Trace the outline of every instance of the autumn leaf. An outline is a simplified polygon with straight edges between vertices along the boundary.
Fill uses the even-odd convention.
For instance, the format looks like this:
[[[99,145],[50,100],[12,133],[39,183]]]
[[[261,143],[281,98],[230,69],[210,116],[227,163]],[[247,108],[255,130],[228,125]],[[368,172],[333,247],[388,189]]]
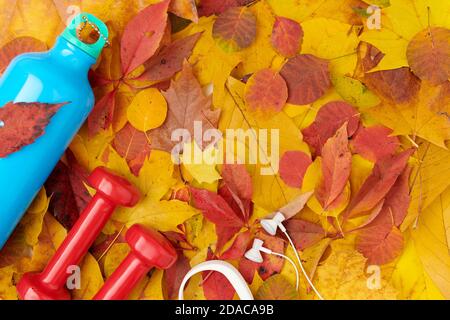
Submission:
[[[54,104],[40,103],[13,103],[9,102],[0,108],[0,158],[4,158],[11,154],[16,152],[33,143],[44,134],[46,128],[57,111],[67,103]]]
[[[313,123],[308,127],[302,130],[304,139],[314,150],[317,155],[321,155],[323,146],[327,141],[330,138],[335,135],[336,131],[341,128],[344,123],[348,122],[347,131],[349,137],[353,136],[359,127],[359,116],[356,110],[350,105],[344,102],[339,102],[337,101],[328,103],[321,107]]]
[[[325,237],[325,230],[321,226],[311,222],[305,220],[297,219],[289,219],[285,225],[292,239],[297,250],[302,251],[316,244]]]
[[[291,283],[286,280],[284,276],[280,275],[274,275],[265,281],[264,283],[258,290],[255,297],[258,300],[298,300],[298,294],[295,288]]]
[[[30,52],[36,52],[45,51],[47,48],[46,44],[32,37],[20,37],[12,40],[3,46],[0,50],[0,74],[4,72],[9,63],[11,62],[14,57],[20,54]]]
[[[185,128],[191,133],[191,137],[194,137],[194,121],[200,121],[203,125],[203,130],[213,129],[217,124],[220,113],[220,110],[211,110],[211,99],[205,96],[198,82],[194,76],[190,65],[186,63],[178,79],[172,82],[171,87],[163,94],[168,103],[168,111],[167,118],[162,127],[151,131],[149,135],[151,139],[151,145],[153,148],[170,152],[177,143],[171,140],[171,131],[181,128]],[[199,146],[202,146],[202,141],[198,141]]]
[[[160,91],[154,88],[150,88],[141,91],[136,95],[127,109],[127,118],[131,125],[138,130],[144,132],[160,127],[166,119],[167,111],[167,103]]]
[[[141,169],[144,164],[145,159],[149,156],[150,152],[150,145],[146,135],[142,132],[134,128],[131,124],[127,123],[115,136],[113,143],[114,148],[118,152],[120,156],[126,159],[131,170],[134,175],[138,176]]]
[[[383,157],[395,154],[400,144],[398,138],[394,136],[391,136],[393,130],[382,126],[373,126],[375,127],[364,128],[360,128],[355,135],[351,143],[354,152],[359,154],[369,160],[375,162],[383,158]]]
[[[252,44],[256,37],[256,16],[246,7],[231,7],[219,15],[214,24],[212,33],[215,40],[220,47],[226,52],[234,52],[239,51],[248,47]]]
[[[202,273],[203,281],[203,289],[205,296],[208,300],[232,300],[235,293],[235,291],[232,285],[225,275],[218,272],[206,272],[206,271]],[[211,250],[208,250],[208,260],[214,260],[214,256]]]
[[[325,144],[322,150],[322,181],[316,191],[316,196],[322,206],[325,210],[332,209],[332,205],[341,194],[350,176],[352,158],[348,146],[347,122],[336,133],[336,135],[328,140]]]
[[[285,183],[291,187],[297,188],[301,188],[303,182],[303,178],[309,166],[312,162],[310,157],[304,153],[300,151],[288,151],[283,154],[280,160],[280,177]]]
[[[242,6],[246,5],[252,2],[254,0],[226,0],[222,1],[210,0],[202,0],[200,3],[199,7],[200,15],[203,16],[209,16],[215,14],[219,14],[231,7],[235,7]]]
[[[101,99],[97,101],[88,119],[88,123],[89,133],[91,137],[96,135],[103,129],[107,129],[111,125],[113,120],[116,101],[116,96],[117,92],[114,88],[113,90],[104,95]]]
[[[303,38],[303,31],[300,25],[295,21],[287,18],[281,17],[277,17],[275,23],[273,27],[272,40],[272,44],[277,52],[286,57],[289,58],[294,56],[300,51]]]
[[[370,176],[366,180],[359,191],[352,200],[348,208],[345,217],[350,218],[365,214],[371,209],[375,207],[379,201],[383,199],[393,186],[404,169],[410,156],[415,152],[414,149],[409,149],[397,155],[385,157],[377,162]]]
[[[77,162],[73,155],[70,151],[66,153],[68,165],[60,161],[55,168],[45,184],[46,190],[50,198],[50,203],[49,210],[58,221],[66,228],[70,230],[79,217],[80,213],[84,210],[91,198],[86,186],[89,172]]]
[[[140,75],[138,80],[161,81],[170,78],[178,72],[182,70],[184,60],[189,58],[195,45],[201,36],[201,33],[197,33],[184,38],[178,39],[161,49],[159,53],[151,58],[144,64],[145,72]]]
[[[304,105],[312,103],[322,97],[331,86],[331,82],[328,67],[328,62],[312,55],[298,55],[290,59],[289,59],[280,72],[281,76],[285,79],[289,90],[289,95],[288,102],[297,105]]]
[[[178,292],[184,277],[190,269],[189,260],[180,252],[178,252],[178,256],[177,260],[169,269],[165,270],[163,278],[164,288],[165,294],[169,300],[175,300],[178,296]]]
[[[196,23],[198,22],[198,14],[195,0],[175,0],[170,2],[169,11],[173,13],[182,18],[190,20]]]
[[[245,100],[248,106],[251,111],[258,111],[266,116],[270,116],[271,113],[280,112],[286,103],[288,96],[288,89],[286,83],[279,73],[269,69],[264,69],[252,75],[248,81],[245,90]]]
[[[159,3],[151,5],[142,11],[130,21],[124,31],[121,43],[122,73],[126,75],[134,70],[148,60],[157,50],[161,41],[166,28],[167,12],[170,0],[165,0]]]

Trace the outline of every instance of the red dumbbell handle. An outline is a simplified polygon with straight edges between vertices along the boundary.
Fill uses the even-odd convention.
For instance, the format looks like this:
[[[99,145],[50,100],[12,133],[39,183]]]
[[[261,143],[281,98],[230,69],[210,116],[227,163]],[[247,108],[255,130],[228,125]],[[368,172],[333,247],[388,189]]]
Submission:
[[[83,257],[92,245],[96,238],[103,228],[117,206],[110,201],[96,194],[91,201],[83,211],[75,224],[72,228],[67,236],[40,276],[40,280],[52,287],[57,288],[63,287],[68,277],[67,270],[70,265],[78,265]]]
[[[107,280],[103,286],[93,299],[94,300],[126,300],[140,280],[148,273],[151,268],[143,263],[132,251],[122,262],[119,266]]]

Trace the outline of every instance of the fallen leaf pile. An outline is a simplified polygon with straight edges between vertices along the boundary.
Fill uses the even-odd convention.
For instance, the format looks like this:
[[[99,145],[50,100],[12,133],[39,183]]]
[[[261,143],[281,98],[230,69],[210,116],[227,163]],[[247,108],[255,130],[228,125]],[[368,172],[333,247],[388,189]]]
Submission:
[[[183,275],[193,266],[206,260],[219,259],[232,263],[239,269],[257,299],[317,299],[303,276],[299,290],[295,290],[295,272],[282,258],[265,255],[263,264],[252,263],[243,256],[257,237],[263,240],[266,248],[296,258],[284,235],[270,236],[261,229],[259,221],[279,210],[287,217],[286,227],[313,283],[326,299],[450,299],[450,29],[450,2],[438,0],[301,0],[178,0],[110,1],[76,0],[12,1],[0,0],[0,73],[18,53],[50,49],[76,7],[93,14],[108,24],[111,42],[89,75],[97,100],[91,115],[0,254],[0,299],[17,299],[15,286],[24,272],[41,271],[94,193],[85,180],[94,167],[107,166],[138,186],[144,197],[134,208],[118,208],[81,264],[81,288],[73,291],[73,299],[91,299],[129,251],[124,236],[129,227],[137,223],[162,231],[177,249],[179,260],[170,270],[150,272],[134,291],[130,299],[176,299]],[[8,138],[23,129],[24,141],[1,143],[0,158],[36,140],[45,132],[31,132],[19,126],[49,119],[62,105],[10,104],[0,110],[0,114],[16,125]],[[187,299],[235,299],[233,287],[219,273],[204,273],[191,279],[184,294]],[[222,164],[216,154],[224,144],[236,146],[224,154],[234,156],[241,150],[246,158]],[[371,4],[381,7],[379,30],[368,28],[371,15],[367,9]],[[227,133],[240,131],[254,134],[237,142]],[[278,138],[263,139],[262,130],[278,130]],[[220,132],[223,138],[220,142],[206,132]],[[193,153],[209,161],[190,162]],[[190,143],[179,143],[184,135],[192,136]]]

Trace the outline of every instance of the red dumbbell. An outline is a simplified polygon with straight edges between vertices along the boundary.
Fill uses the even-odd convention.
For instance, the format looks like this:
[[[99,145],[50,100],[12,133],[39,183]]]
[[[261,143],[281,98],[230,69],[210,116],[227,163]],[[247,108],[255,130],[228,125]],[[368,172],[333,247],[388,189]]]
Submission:
[[[139,191],[131,184],[126,180],[114,174],[106,168],[101,167],[95,169],[89,177],[88,181],[91,186],[97,190],[96,194],[81,214],[79,218],[63,242],[42,273],[38,274],[29,273],[24,275],[18,284],[17,288],[20,298],[24,300],[70,300],[70,294],[65,286],[69,274],[67,273],[68,267],[79,264],[81,260],[90,248],[110,217],[118,206],[132,207],[139,201],[140,195]]]
[[[132,250],[119,266],[107,280],[104,285],[96,295],[93,300],[122,300],[126,299],[137,284],[152,268],[165,269],[169,268],[177,261],[177,253],[169,241],[158,232],[151,229],[147,229],[140,225],[134,225],[128,231],[126,235],[126,239]]]

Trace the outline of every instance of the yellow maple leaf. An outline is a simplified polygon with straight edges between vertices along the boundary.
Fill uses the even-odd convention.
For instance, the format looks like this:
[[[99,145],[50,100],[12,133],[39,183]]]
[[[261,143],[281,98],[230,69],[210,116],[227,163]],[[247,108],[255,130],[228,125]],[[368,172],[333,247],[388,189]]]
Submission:
[[[72,298],[78,300],[91,300],[100,289],[104,283],[102,274],[98,263],[92,255],[89,252],[84,258],[80,266],[81,274],[80,285],[81,285],[80,289],[75,289],[72,293]]]

